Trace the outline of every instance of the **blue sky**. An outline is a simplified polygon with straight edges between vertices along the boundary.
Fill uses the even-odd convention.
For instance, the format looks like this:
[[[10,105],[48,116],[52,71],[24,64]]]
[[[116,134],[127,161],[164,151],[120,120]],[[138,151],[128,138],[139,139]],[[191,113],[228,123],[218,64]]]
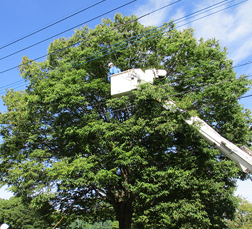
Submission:
[[[170,3],[178,2],[140,20],[145,25],[152,25],[159,26],[166,21],[179,19],[214,4],[221,2],[221,0],[182,0],[177,2],[177,0],[137,0],[126,6],[107,14],[107,12],[130,2],[132,0],[88,0],[84,1],[78,0],[45,0],[41,1],[37,0],[9,0],[0,2],[1,28],[0,33],[0,83],[0,96],[4,95],[4,88],[13,88],[16,90],[24,90],[26,84],[22,80],[17,69],[10,70],[3,73],[2,72],[19,65],[23,55],[27,56],[31,59],[37,58],[46,54],[49,43],[55,39],[61,37],[70,37],[74,32],[74,28],[79,28],[85,24],[92,28],[101,22],[101,18],[106,17],[113,18],[114,14],[119,12],[125,15],[129,15],[133,14],[140,16],[153,11]],[[243,67],[236,67],[237,76],[242,74],[251,75],[252,73],[252,57],[252,25],[251,27],[252,16],[251,12],[252,6],[252,1],[249,0],[239,4],[243,0],[232,0],[228,1],[223,1],[223,6],[213,9],[205,13],[189,19],[187,18],[176,22],[179,30],[189,27],[195,29],[195,37],[199,40],[202,36],[204,39],[215,38],[219,41],[222,47],[227,47],[228,51],[228,58],[234,60],[234,66],[245,64]],[[1,49],[6,45],[43,28],[83,9],[94,4],[98,4],[93,7],[36,34],[6,47]],[[252,181],[246,181],[244,182],[238,182],[238,188],[235,194],[244,196],[252,203]],[[240,100],[244,107],[252,110],[252,97],[248,97]],[[11,194],[6,192],[3,187],[0,191],[0,198],[8,198]],[[25,50],[18,52],[25,48],[48,38],[51,38],[46,41]],[[5,111],[2,100],[0,100],[0,111]],[[71,28],[73,29],[57,36],[55,35]],[[220,10],[221,11],[204,18],[200,18]],[[251,95],[252,89],[246,94]],[[223,10],[226,6],[231,8]],[[95,19],[87,23],[86,22],[94,18]],[[236,6],[230,7],[235,4]]]

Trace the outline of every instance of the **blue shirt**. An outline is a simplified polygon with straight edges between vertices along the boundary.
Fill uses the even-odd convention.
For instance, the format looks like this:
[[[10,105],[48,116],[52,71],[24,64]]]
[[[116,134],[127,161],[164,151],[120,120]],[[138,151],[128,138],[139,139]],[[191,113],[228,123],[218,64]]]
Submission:
[[[108,79],[110,82],[110,76],[114,74],[120,73],[121,71],[118,67],[114,66],[109,69],[109,74]]]

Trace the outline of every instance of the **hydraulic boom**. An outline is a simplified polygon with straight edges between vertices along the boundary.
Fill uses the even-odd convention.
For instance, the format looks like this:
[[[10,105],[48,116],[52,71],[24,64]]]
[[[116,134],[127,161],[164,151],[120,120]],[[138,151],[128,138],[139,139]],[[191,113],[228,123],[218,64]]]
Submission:
[[[250,150],[246,148],[242,149],[237,146],[223,137],[218,133],[204,121],[198,117],[196,116],[184,121],[191,125],[198,126],[199,130],[199,135],[204,139],[210,144],[216,147],[221,152],[231,159],[232,160],[237,163],[237,164],[241,169],[244,172],[252,174],[252,154]],[[179,111],[183,112],[183,110],[179,109],[174,102],[170,101],[167,101],[165,105],[163,107],[168,110],[172,109],[172,106],[176,108],[176,110],[181,110]]]
[[[219,134],[211,127],[199,117],[196,116],[184,121],[190,125],[198,126],[199,130],[199,135],[204,139],[210,144],[216,147],[221,152],[236,163],[240,167],[242,171],[252,174],[252,155],[251,151],[247,148],[242,149],[237,146],[223,137]],[[132,95],[132,91],[137,89],[140,83],[147,83],[145,82],[153,83],[154,78],[164,77],[166,75],[166,71],[164,70],[149,69],[144,72],[140,69],[131,69],[111,76],[111,95],[115,97],[119,97],[123,95]],[[179,109],[173,101],[168,101],[162,106],[169,111],[173,107],[177,110],[184,112],[183,110]]]

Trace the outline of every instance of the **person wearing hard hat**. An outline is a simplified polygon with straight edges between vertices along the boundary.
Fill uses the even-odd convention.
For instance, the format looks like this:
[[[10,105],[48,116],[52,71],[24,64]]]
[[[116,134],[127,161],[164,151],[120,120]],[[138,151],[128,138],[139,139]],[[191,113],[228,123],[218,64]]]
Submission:
[[[4,225],[3,223],[0,227],[0,229],[9,229],[9,225],[8,225],[4,223]]]
[[[121,72],[120,68],[119,68],[115,66],[114,65],[111,61],[108,65],[109,67],[109,74],[108,79],[110,82],[110,76],[114,74],[120,73]]]

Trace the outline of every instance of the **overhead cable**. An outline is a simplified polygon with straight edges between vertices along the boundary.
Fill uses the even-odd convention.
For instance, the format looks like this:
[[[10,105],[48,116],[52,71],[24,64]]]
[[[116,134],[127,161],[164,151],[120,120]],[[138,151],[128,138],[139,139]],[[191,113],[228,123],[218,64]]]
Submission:
[[[248,62],[234,66],[234,68],[241,67],[251,64],[252,64],[252,61],[248,61]]]
[[[144,39],[131,44],[136,44],[144,41],[154,37],[157,35],[165,33],[164,29],[168,27],[170,25],[166,24],[149,30],[135,36],[133,36],[129,38],[114,44],[108,48],[104,48],[104,49],[96,51],[95,53],[81,60],[84,60],[97,55],[102,54],[104,55],[99,56],[96,58],[90,59],[88,60],[73,66],[72,68],[80,65],[86,63],[113,53],[121,50],[126,48],[128,44],[123,42],[138,40],[141,38],[146,37],[144,36],[149,35],[158,31],[158,30],[162,32],[159,33]],[[224,10],[233,6],[236,6],[237,4],[230,6],[221,10],[215,12],[204,16],[195,20],[194,21],[199,20],[206,17]],[[107,52],[107,50],[110,50],[115,47],[119,47],[124,44],[125,44],[125,46],[121,48],[115,50],[111,52]],[[183,26],[192,22],[192,21],[191,21],[179,26],[178,26],[173,29]],[[203,13],[207,12],[206,9],[207,8],[205,8],[200,11],[204,11],[206,11],[201,13]],[[69,64],[73,65],[75,63],[77,63],[77,61],[73,61],[73,62]],[[61,68],[59,67],[60,68],[55,67],[57,68],[52,69],[50,69],[54,71]],[[187,16],[183,16],[184,20],[188,19],[187,18]],[[181,18],[180,18],[176,20],[181,20]],[[103,54],[103,52],[106,52],[106,54]],[[198,11],[194,13],[198,13],[199,11]],[[212,5],[215,6],[216,4]],[[224,1],[220,2],[221,3]]]
[[[147,13],[137,18],[121,24],[114,27],[113,28],[106,31],[93,36],[89,38],[86,38],[82,40],[68,46],[61,49],[59,49],[51,53],[47,54],[44,55],[36,58],[31,61],[33,61],[55,54],[68,48],[73,47],[77,45],[79,45],[84,42],[107,33],[110,31],[117,29],[120,27],[121,27],[136,21],[145,17],[151,15],[151,14],[163,9],[176,3],[181,1],[183,0],[178,0],[174,2],[173,2],[155,10]],[[0,72],[0,74],[4,73],[6,72],[17,68],[21,66],[20,65],[16,65],[18,66],[15,66]]]
[[[36,31],[22,37],[1,47],[0,48],[1,49],[5,48],[20,41],[25,39],[46,29],[47,29],[55,25],[72,17],[93,7],[107,0],[101,0],[101,1],[92,5],[72,14],[51,24],[49,24],[49,25],[37,30]]]
[[[204,16],[200,18],[195,19],[194,21],[199,20],[203,18],[207,17],[211,15],[219,12],[242,3],[246,1],[243,1],[239,3],[233,5],[220,10]],[[101,57],[112,53],[118,51],[127,47],[126,45],[125,47],[118,49],[114,51],[101,56],[99,56],[96,58],[94,58],[85,62],[81,63],[77,65],[73,66],[74,67],[96,59]],[[113,45],[116,45],[123,42],[128,40],[132,38],[136,38],[134,40],[140,37],[138,35],[125,40],[115,44]],[[157,28],[158,29],[162,30],[161,29],[165,27],[164,26],[160,26],[160,27],[152,29],[154,32],[152,33],[156,32]],[[179,26],[178,26],[173,29],[175,29],[179,27],[183,26],[192,22],[193,21],[191,21]],[[154,36],[147,38],[134,43],[135,44],[151,38]],[[201,10],[202,12],[204,11],[209,8],[210,7],[207,7]],[[99,54],[100,54],[102,50],[100,50],[96,52]],[[86,59],[91,57],[95,55],[94,54],[90,56],[85,58]],[[139,38],[141,38],[145,36],[143,32],[142,34],[139,35],[144,35]],[[176,19],[175,21],[180,20],[183,18],[178,18],[180,19]],[[53,69],[53,70],[57,70],[61,68],[55,68],[57,69]],[[186,20],[186,19],[187,16],[183,17],[185,18],[184,20]],[[158,34],[160,34],[165,33],[162,31],[162,32]],[[194,13],[198,13],[201,11],[198,11]],[[106,51],[107,49],[108,48],[103,49]],[[152,30],[148,30],[147,32],[151,31]],[[223,3],[223,0],[222,2],[219,3]],[[215,6],[216,4],[212,5]],[[190,16],[192,15],[191,13]],[[75,63],[77,62],[72,62]],[[239,67],[238,65],[237,67]]]
[[[234,1],[236,0],[225,0],[223,1],[222,1],[207,7],[190,14],[180,18],[179,18],[173,21],[175,22],[179,22],[187,20],[187,19],[192,17],[194,15],[193,17],[197,16],[198,13],[202,14],[207,12],[211,10],[216,8],[216,6],[219,7],[230,2]],[[94,37],[99,36],[103,34],[109,32],[107,31],[104,32],[90,38],[84,39],[83,41],[79,41],[64,48],[57,50],[54,52],[50,54],[47,54],[37,58],[33,60],[35,60],[54,54],[65,49],[76,45],[93,38]],[[178,0],[178,1],[171,3],[153,11],[143,15],[131,21],[115,27],[110,30],[108,31],[110,31],[125,24],[131,23],[133,21],[138,20],[155,12],[178,2],[182,0]],[[1,74],[10,70],[12,70],[20,66],[20,65],[8,69],[1,72],[0,73]],[[238,4],[236,4],[221,10],[213,13],[217,13],[221,11],[234,6]],[[192,22],[190,22],[180,26],[175,27],[177,28],[185,25],[190,23]],[[150,30],[136,36],[139,36],[147,32],[152,31]],[[244,2],[245,1],[238,3],[239,4]],[[160,28],[164,26],[162,26],[157,27]],[[208,16],[212,15],[213,14],[209,14]],[[204,15],[201,19],[205,17]],[[122,42],[118,42],[121,43],[124,41],[120,41]],[[114,46],[118,43],[117,43],[112,46]],[[157,28],[152,29],[153,30]],[[134,37],[129,38],[130,39]],[[195,19],[198,20],[200,19]],[[246,1],[248,0],[244,0]]]
[[[0,59],[1,60],[5,59],[16,54],[28,49],[42,43],[55,37],[71,30],[75,29],[75,28],[92,21],[100,17],[117,10],[130,4],[138,0],[134,0],[132,1],[131,1],[118,7],[113,9],[114,10],[107,11],[107,12],[100,15],[89,20],[68,29],[57,34],[45,39],[34,44],[22,49],[8,55],[1,58]]]
[[[220,12],[227,9],[231,7],[233,7],[246,1],[248,0],[246,0],[241,2],[225,8],[209,14],[202,17],[186,23],[182,25],[176,27],[173,29],[176,29],[183,26],[193,22],[204,18]],[[155,33],[157,28],[162,31],[159,33],[144,39],[136,42],[132,44],[136,44],[142,42],[146,40],[148,40],[160,34],[167,32],[168,31],[163,31],[163,28],[168,27],[168,25],[163,25],[165,26],[159,26],[161,27],[155,28],[153,29],[153,33]],[[120,48],[108,53],[108,52],[105,54],[84,62],[73,66],[72,68],[80,65],[94,60],[105,56],[121,50],[126,48],[127,47],[127,43],[124,47]],[[101,52],[97,51],[99,55],[99,53]],[[143,37],[146,35],[141,36]],[[120,43],[124,42],[122,41],[123,42],[118,42]],[[89,57],[85,58],[86,59]],[[136,40],[135,38],[134,40]],[[56,68],[55,70],[57,70]]]

